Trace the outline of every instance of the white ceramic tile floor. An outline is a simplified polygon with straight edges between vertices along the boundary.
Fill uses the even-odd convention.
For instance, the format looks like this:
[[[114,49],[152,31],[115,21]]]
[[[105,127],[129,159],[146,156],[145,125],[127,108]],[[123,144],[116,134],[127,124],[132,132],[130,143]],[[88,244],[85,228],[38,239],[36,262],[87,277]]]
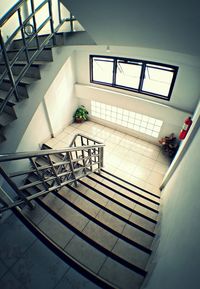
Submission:
[[[101,141],[105,143],[104,166],[105,168],[121,177],[155,193],[159,193],[159,188],[162,182],[162,180],[170,164],[170,160],[165,156],[162,153],[159,146],[152,144],[140,139],[96,123],[91,121],[88,121],[82,124],[78,124],[74,123],[67,127],[57,136],[47,141],[46,144],[51,146],[55,149],[66,147],[69,145],[75,134],[80,133],[84,134]]]

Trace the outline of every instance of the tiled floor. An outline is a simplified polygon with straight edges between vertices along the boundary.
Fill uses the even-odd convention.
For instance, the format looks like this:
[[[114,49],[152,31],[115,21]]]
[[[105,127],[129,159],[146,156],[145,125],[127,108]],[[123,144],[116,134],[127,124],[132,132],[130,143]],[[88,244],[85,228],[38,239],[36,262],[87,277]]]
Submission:
[[[87,135],[105,143],[104,164],[105,168],[119,176],[132,182],[135,184],[155,193],[159,192],[159,188],[165,173],[169,167],[170,161],[169,159],[165,157],[161,151],[159,146],[152,144],[140,139],[120,132],[91,121],[88,121],[82,124],[73,124],[65,128],[62,133],[46,142],[49,145],[55,149],[62,148],[68,146],[75,134],[80,133]]]

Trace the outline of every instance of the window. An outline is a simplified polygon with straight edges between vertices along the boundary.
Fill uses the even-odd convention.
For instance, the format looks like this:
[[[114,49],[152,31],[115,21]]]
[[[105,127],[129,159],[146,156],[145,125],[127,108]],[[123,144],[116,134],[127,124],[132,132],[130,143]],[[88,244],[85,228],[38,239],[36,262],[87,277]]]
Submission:
[[[178,71],[178,67],[174,66],[140,60],[122,58],[107,56],[98,56],[90,55],[90,82],[100,84],[123,89],[129,90],[159,98],[166,100],[170,100],[176,77]]]
[[[127,128],[132,129],[140,133],[148,135],[157,138],[159,137],[159,133],[163,123],[163,121],[158,119],[153,118],[146,115],[130,111],[117,107],[109,105],[95,101],[91,101],[91,115],[98,118],[114,123]]]

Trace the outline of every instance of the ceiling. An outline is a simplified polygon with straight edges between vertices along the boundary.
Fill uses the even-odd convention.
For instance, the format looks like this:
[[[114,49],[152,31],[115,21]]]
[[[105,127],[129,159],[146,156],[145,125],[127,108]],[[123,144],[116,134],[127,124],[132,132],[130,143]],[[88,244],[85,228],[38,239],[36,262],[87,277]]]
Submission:
[[[184,53],[196,56],[200,56],[200,0],[194,0],[187,1],[179,0],[170,0],[166,1],[156,0],[98,0],[61,0],[72,13],[79,21],[85,29],[98,45],[109,45],[153,48]]]

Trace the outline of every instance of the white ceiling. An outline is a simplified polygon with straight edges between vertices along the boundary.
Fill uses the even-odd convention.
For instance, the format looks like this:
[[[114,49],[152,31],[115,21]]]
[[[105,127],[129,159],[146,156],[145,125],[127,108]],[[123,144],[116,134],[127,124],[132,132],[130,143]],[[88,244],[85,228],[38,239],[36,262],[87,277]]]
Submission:
[[[75,0],[61,0],[79,21],[86,30],[98,45],[135,46],[175,51],[192,55],[200,56],[200,0],[151,0]]]

